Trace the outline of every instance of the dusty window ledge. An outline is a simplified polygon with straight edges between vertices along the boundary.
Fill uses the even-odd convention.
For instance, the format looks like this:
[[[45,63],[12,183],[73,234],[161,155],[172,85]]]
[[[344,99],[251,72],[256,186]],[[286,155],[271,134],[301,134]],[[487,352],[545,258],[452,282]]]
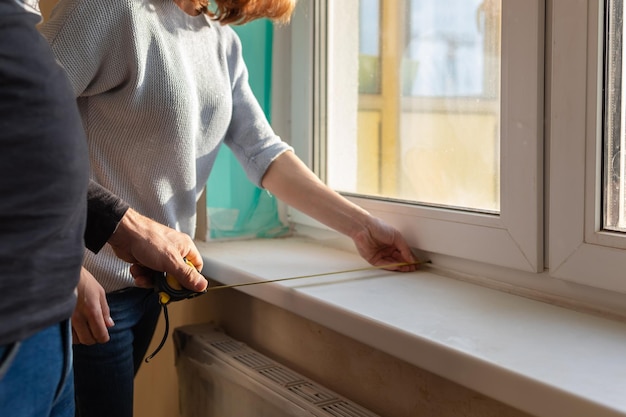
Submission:
[[[401,359],[536,416],[587,416],[601,417],[626,416],[626,324],[570,310],[438,275],[423,269],[415,273],[404,274],[381,271],[368,271],[241,287],[241,291],[295,313]],[[205,260],[203,274],[223,285],[344,270],[368,266],[358,255],[302,236],[282,239],[217,242],[197,242]]]

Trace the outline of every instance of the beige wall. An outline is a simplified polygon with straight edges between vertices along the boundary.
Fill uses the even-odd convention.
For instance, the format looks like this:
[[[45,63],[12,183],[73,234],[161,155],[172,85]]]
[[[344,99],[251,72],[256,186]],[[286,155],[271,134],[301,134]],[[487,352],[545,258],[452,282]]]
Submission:
[[[498,402],[348,338],[317,324],[235,290],[225,290],[173,305],[170,312],[173,326],[211,321],[223,328],[228,334],[266,355],[371,410],[385,417],[528,417],[529,415]],[[165,349],[149,364],[144,364],[138,375],[135,408],[137,416],[166,417],[178,417],[177,379],[174,365],[173,344],[170,338]],[[159,342],[163,330],[160,326],[155,335],[152,348]]]
[[[54,5],[55,3],[56,5],[57,0],[40,0],[40,8],[44,19],[48,16],[49,16],[50,11]]]
[[[216,316],[213,299],[214,294],[208,294],[203,297],[170,304],[168,310],[170,321],[170,330],[167,342],[159,353],[148,363],[143,363],[136,378],[135,391],[135,416],[140,417],[146,416],[155,417],[179,417],[178,406],[178,391],[176,371],[174,364],[174,352],[172,338],[173,329],[182,325],[208,322],[212,316]],[[149,349],[148,354],[152,353],[159,343],[164,333],[164,321],[162,314]]]

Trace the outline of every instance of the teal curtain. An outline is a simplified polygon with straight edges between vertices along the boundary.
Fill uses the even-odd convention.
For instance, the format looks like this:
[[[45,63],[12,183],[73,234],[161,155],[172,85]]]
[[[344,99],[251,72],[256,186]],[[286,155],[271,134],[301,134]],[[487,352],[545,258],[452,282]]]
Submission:
[[[275,237],[287,233],[288,227],[279,220],[277,201],[271,194],[258,188],[249,181],[235,157],[225,145],[220,150],[214,167],[207,183],[206,201],[211,239],[246,237]],[[250,71],[249,80],[251,87],[267,117],[271,122],[271,86],[273,25],[269,20],[263,19],[240,26],[233,27],[239,36],[243,46],[243,57]]]

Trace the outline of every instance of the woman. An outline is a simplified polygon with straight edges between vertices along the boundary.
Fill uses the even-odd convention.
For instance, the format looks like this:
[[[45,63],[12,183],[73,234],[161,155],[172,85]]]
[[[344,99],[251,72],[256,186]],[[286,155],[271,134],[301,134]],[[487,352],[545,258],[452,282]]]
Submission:
[[[286,23],[292,12],[295,2],[287,0],[218,0],[212,13],[206,2],[190,0],[61,0],[41,29],[71,79],[88,137],[92,178],[125,200],[140,213],[189,234],[195,232],[196,204],[214,163],[219,146],[223,142],[232,149],[251,181],[285,202],[353,239],[360,254],[373,265],[414,261],[410,250],[400,233],[328,188],[297,158],[290,147],[274,134],[250,89],[239,40],[229,25],[242,23],[263,17]],[[104,342],[110,337],[109,343],[74,346],[77,404],[81,416],[132,416],[133,378],[145,353],[158,319],[159,307],[155,296],[148,290],[134,287],[127,266],[108,253],[101,253],[97,258],[86,254],[80,288],[86,307],[100,304],[104,313],[110,306],[112,321],[94,320],[78,309],[73,318],[76,340],[85,343]],[[414,264],[396,268],[403,271],[415,270]]]

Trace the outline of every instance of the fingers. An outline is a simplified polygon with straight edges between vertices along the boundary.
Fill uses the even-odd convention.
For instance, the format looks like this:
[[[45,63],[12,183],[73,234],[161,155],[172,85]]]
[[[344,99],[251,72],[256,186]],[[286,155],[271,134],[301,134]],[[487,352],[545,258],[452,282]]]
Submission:
[[[104,314],[93,311],[86,314],[83,312],[76,312],[76,310],[71,319],[72,326],[73,344],[79,344],[92,345],[98,343],[105,343],[109,341],[110,337],[108,332],[108,328],[114,325],[113,321],[108,314]]]
[[[406,243],[402,237],[398,235],[398,243],[396,243],[397,249],[394,250],[393,255],[394,259],[396,259],[400,262],[405,262],[410,264],[408,265],[404,265],[397,268],[396,270],[402,272],[410,272],[414,271],[418,269],[418,264],[415,257]]]
[[[355,239],[355,243],[360,254],[369,262],[373,265],[386,268],[386,270],[404,272],[411,272],[417,270],[418,266],[415,258],[409,246],[400,233],[396,230],[377,219],[377,221],[372,223],[377,227],[370,228],[368,233],[361,235],[359,239]]]
[[[193,260],[188,258],[187,259],[193,266],[186,263],[182,257],[170,270],[166,269],[166,272],[174,276],[181,285],[186,288],[197,292],[204,291],[208,285],[208,281],[198,272],[197,267]],[[198,253],[198,257],[193,259],[200,263],[200,267],[202,267],[202,261]],[[197,261],[199,257],[200,261]]]
[[[373,265],[383,267],[388,270],[406,272],[416,271],[417,267],[415,263],[415,259],[408,244],[400,232],[380,219],[375,217],[370,216],[363,229],[359,232],[353,235],[352,238],[360,255]]]
[[[180,256],[175,256],[174,261],[165,267],[165,272],[173,275],[182,286],[186,288],[197,292],[204,291],[208,285],[208,282],[200,273],[203,267],[203,259],[197,248],[191,239],[185,234],[186,243],[181,251]]]
[[[419,263],[415,259],[410,251],[408,256],[397,249],[393,249],[388,256],[384,256],[379,259],[373,264],[379,266],[390,265],[386,270],[402,272],[412,272],[418,269]]]
[[[195,263],[194,266],[186,264],[183,257],[176,257],[175,259],[165,264],[163,268],[165,272],[172,275],[185,288],[198,292],[204,291],[208,285],[208,281],[196,270]],[[154,284],[155,273],[160,273],[139,264],[133,264],[130,269],[131,274],[135,280],[135,284],[139,287],[146,288],[152,288]],[[200,261],[201,267],[203,263]]]
[[[97,343],[106,343],[109,339],[108,328],[115,326],[111,316],[104,289],[86,269],[82,268],[79,283],[77,287],[77,303],[71,319],[73,339],[73,343],[77,343],[89,345]]]
[[[188,250],[184,255],[184,259],[185,258],[193,264],[194,268],[197,272],[201,272],[203,267],[203,259],[200,253],[191,240],[191,244]]]
[[[154,285],[154,277],[156,272],[151,269],[138,264],[133,264],[130,268],[130,272],[133,277],[135,281],[135,285],[142,288],[152,288]]]

